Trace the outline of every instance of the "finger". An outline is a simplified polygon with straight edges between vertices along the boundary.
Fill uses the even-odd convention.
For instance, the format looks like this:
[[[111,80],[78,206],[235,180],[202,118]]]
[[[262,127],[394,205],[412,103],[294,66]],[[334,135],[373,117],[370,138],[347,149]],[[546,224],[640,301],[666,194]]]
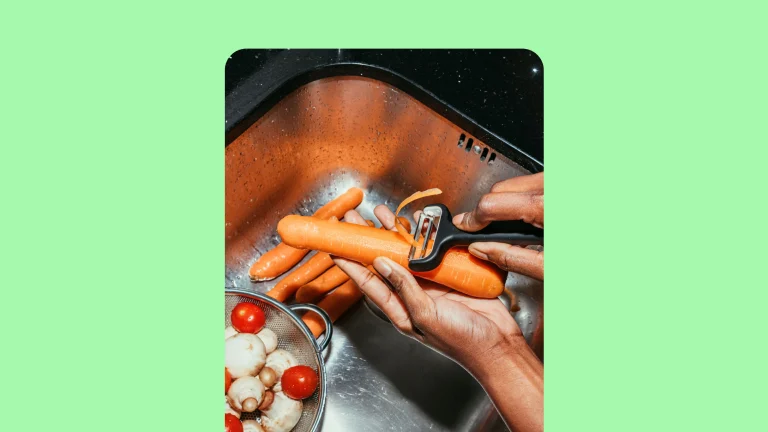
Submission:
[[[400,331],[407,334],[411,334],[413,329],[408,312],[399,297],[393,293],[386,284],[382,281],[372,272],[365,267],[355,262],[340,258],[335,257],[334,261],[338,267],[342,269],[358,286],[363,293],[377,306]]]
[[[399,330],[405,333],[412,333],[412,326],[407,311],[399,298],[391,292],[388,286],[369,270],[363,266],[355,262],[341,258],[334,257],[334,261],[338,267],[342,269],[358,286],[365,295],[375,304],[379,307],[382,311]],[[346,222],[362,225],[367,224],[365,220],[356,210],[350,210],[343,215]]]
[[[543,251],[528,249],[506,244],[492,242],[472,243],[468,249],[471,254],[481,259],[492,262],[504,270],[529,276],[543,281],[544,277],[544,260]]]
[[[367,224],[364,218],[355,210],[348,210],[344,215],[344,221],[348,223],[351,223],[361,225],[367,225]]]
[[[387,206],[383,205],[379,205],[374,208],[374,214],[383,226],[388,230],[395,230],[395,215]]]
[[[526,192],[543,191],[544,187],[544,173],[542,172],[535,174],[516,177],[499,182],[493,185],[490,191],[491,193],[504,192]]]
[[[436,310],[434,302],[419,285],[412,274],[404,268],[390,259],[383,257],[377,257],[373,263],[374,267],[381,275],[389,281],[401,299],[410,316],[412,322],[416,328],[427,325],[435,320],[436,314]]]
[[[538,227],[543,227],[544,219],[544,210],[543,195],[510,192],[484,194],[473,211],[456,215],[453,219],[453,223],[460,229],[467,231],[477,231],[483,228],[493,221],[501,221],[520,220]]]

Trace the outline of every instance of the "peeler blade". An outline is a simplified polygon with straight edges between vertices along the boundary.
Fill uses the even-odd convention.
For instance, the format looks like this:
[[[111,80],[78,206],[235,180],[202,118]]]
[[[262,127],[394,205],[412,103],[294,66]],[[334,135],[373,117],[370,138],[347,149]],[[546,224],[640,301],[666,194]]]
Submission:
[[[434,233],[438,232],[443,212],[441,206],[435,205],[425,207],[422,211],[414,231],[414,239],[420,246],[412,245],[409,254],[409,265],[414,270],[420,267],[418,263],[414,269],[410,262],[418,262],[430,256],[433,251],[430,245],[434,246],[434,242],[430,241]]]

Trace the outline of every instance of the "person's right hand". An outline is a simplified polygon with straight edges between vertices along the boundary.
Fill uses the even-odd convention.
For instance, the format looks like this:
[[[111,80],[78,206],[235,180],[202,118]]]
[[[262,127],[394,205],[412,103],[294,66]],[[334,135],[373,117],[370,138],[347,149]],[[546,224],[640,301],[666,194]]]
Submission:
[[[541,173],[513,178],[495,184],[488,194],[483,195],[473,211],[455,215],[452,222],[460,229],[471,232],[478,231],[494,221],[521,220],[543,229],[544,221],[544,173]],[[501,268],[507,271],[523,274],[540,280],[544,279],[544,252],[517,246],[492,242],[483,242],[470,245],[468,249],[471,254],[477,257],[494,263]]]
[[[335,263],[357,284],[360,289],[387,317],[400,332],[422,343],[447,356],[474,373],[490,368],[501,357],[529,351],[522,333],[506,306],[497,298],[488,299],[471,297],[430,281],[415,278],[410,271],[387,258],[379,257],[373,261],[373,267],[383,279],[367,268],[357,263],[334,256]],[[395,214],[383,204],[375,208],[374,213],[385,229],[395,231]],[[344,215],[344,221],[350,223],[365,224],[365,220],[353,209]]]

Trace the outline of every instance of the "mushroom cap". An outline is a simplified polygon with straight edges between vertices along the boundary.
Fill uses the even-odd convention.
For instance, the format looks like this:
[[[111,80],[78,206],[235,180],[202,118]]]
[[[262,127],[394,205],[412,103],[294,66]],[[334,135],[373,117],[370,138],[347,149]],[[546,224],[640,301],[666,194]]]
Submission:
[[[288,397],[282,392],[275,392],[273,402],[268,409],[262,411],[262,416],[261,418],[262,426],[266,432],[288,432],[298,423],[301,417],[303,406],[302,400],[294,400]]]
[[[277,349],[269,354],[266,359],[265,366],[274,370],[279,380],[286,369],[295,366],[299,364],[295,357],[288,351],[281,349]]]
[[[246,420],[242,422],[243,430],[243,432],[265,432],[262,426],[255,420]]]
[[[255,376],[261,369],[264,365],[266,360],[266,351],[263,343],[260,338],[253,334],[243,333],[239,333],[225,340],[225,366],[229,371],[233,379],[248,376]]]
[[[244,401],[251,398],[255,399],[256,401],[255,407],[249,411],[254,411],[264,399],[265,387],[257,377],[246,376],[237,379],[232,384],[227,395],[233,408],[242,411]]]
[[[266,353],[269,354],[273,352],[277,348],[278,339],[275,333],[270,329],[265,327],[259,332],[256,335],[261,339],[265,346]]]

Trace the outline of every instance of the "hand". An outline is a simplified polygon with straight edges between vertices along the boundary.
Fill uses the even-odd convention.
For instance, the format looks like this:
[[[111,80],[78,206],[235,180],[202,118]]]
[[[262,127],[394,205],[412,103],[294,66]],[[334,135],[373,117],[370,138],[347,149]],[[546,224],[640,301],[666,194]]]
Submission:
[[[474,210],[454,216],[453,221],[458,228],[470,232],[478,231],[494,221],[522,220],[540,228],[544,227],[544,172],[536,174],[517,177],[494,184],[489,193],[482,196]],[[523,274],[540,280],[544,278],[544,261],[543,252],[518,246],[492,242],[470,244],[468,249],[471,254],[481,259],[490,261],[507,271]]]
[[[373,265],[377,272],[391,284],[392,289],[367,268],[357,263],[339,258],[334,258],[335,263],[354,280],[366,296],[378,306],[400,332],[417,340],[451,358],[472,372],[505,355],[513,348],[523,347],[527,349],[522,333],[508,310],[499,299],[485,299],[473,298],[426,280],[417,280],[408,270],[389,259],[381,257],[375,260]],[[374,213],[385,228],[393,230],[395,226],[395,215],[384,205],[375,208]],[[345,214],[345,221],[352,223],[365,223],[362,217],[354,210]]]
[[[454,360],[470,372],[483,386],[510,430],[522,432],[538,432],[543,430],[543,365],[527,345],[517,324],[500,300],[472,298],[428,281],[420,280],[421,286],[409,271],[387,258],[379,257],[374,260],[373,267],[391,284],[392,290],[371,271],[362,265],[344,259],[334,258],[335,263],[351,277],[370,300],[378,306],[400,332],[417,340]],[[395,229],[395,216],[386,206],[379,206],[373,211],[386,229]],[[345,214],[345,222],[365,224],[363,219],[355,210]]]

